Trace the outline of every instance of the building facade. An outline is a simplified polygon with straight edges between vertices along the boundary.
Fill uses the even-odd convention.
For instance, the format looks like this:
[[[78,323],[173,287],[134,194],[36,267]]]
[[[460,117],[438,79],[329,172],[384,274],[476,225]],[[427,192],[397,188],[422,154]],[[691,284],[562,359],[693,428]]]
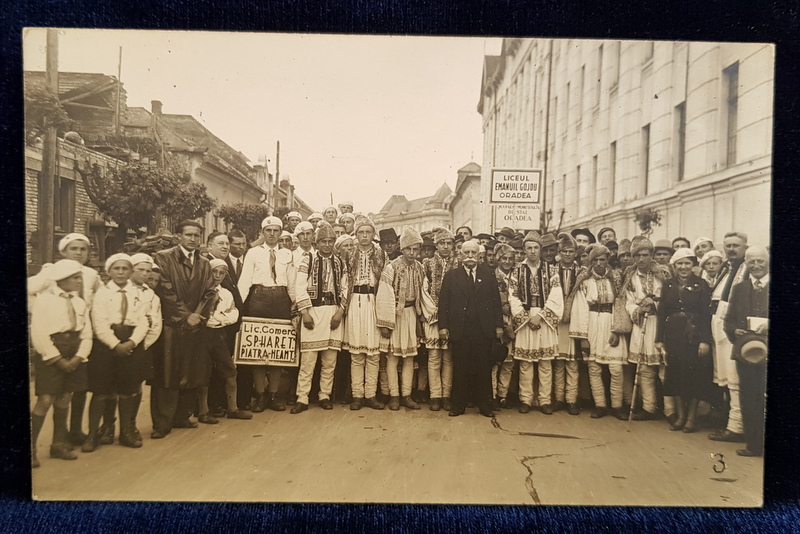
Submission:
[[[445,182],[432,196],[411,200],[402,195],[393,195],[377,214],[369,214],[379,230],[393,228],[400,234],[403,226],[410,226],[420,232],[428,230],[436,226],[452,229],[452,218],[450,208],[450,204],[452,197],[452,190]]]
[[[615,228],[620,238],[641,233],[633,218],[637,212],[649,209],[661,214],[661,225],[654,227],[652,239],[707,236],[720,243],[725,232],[736,229],[750,233],[752,242],[769,243],[774,64],[774,48],[761,44],[588,40],[538,40],[504,39],[500,56],[486,56],[478,111],[483,117],[484,146],[481,197],[489,199],[492,168],[534,168],[544,170],[543,210],[548,216],[548,229],[586,227],[596,232],[603,225]],[[483,205],[478,227],[490,228],[491,206]]]
[[[454,193],[450,205],[452,216],[453,227],[469,226],[471,228],[480,218],[482,200],[480,187],[481,183],[481,166],[474,162],[470,163],[458,170],[458,176]]]

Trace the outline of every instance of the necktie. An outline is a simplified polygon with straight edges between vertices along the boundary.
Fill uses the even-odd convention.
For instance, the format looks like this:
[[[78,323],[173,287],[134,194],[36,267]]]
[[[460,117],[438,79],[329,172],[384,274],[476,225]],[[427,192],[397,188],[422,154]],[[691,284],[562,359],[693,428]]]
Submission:
[[[270,249],[270,266],[272,278],[273,283],[277,285],[277,281],[276,268],[275,264],[276,262],[276,256],[275,251],[274,249]]]
[[[123,288],[117,291],[123,295],[121,295],[120,314],[121,318],[119,324],[123,325],[126,318],[128,307],[128,303],[126,295],[126,292]]]
[[[77,321],[75,312],[73,304],[71,300],[73,297],[73,295],[66,293],[61,293],[61,297],[65,298],[67,301],[67,311],[70,328],[69,326],[69,331],[73,331],[77,330]]]
[[[191,266],[192,265],[193,267],[194,259],[194,253],[191,251],[190,251],[187,256],[187,258]]]
[[[470,280],[474,285],[475,281],[473,271],[473,269],[471,268],[469,268],[469,276]]]
[[[753,286],[755,290],[759,290],[763,288],[763,285],[760,279],[756,279],[753,284]]]
[[[237,279],[240,275],[241,271],[241,262],[239,258],[234,258],[234,268]]]

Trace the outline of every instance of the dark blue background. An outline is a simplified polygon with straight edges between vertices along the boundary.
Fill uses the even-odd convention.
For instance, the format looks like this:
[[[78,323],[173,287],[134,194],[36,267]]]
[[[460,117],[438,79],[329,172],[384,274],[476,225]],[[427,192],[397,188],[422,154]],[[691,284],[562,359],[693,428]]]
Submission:
[[[492,532],[622,532],[795,531],[800,521],[797,459],[800,376],[796,346],[800,272],[797,264],[798,190],[794,183],[798,171],[800,91],[798,77],[800,1],[773,2],[736,0],[636,2],[531,2],[450,0],[394,2],[385,0],[312,2],[255,0],[240,3],[204,0],[117,2],[83,1],[20,2],[5,6],[2,13],[0,69],[0,157],[2,177],[0,219],[6,231],[1,241],[0,317],[0,531],[161,532],[202,532],[220,529],[251,532]],[[777,42],[773,193],[772,331],[769,372],[765,506],[763,510],[549,507],[404,506],[135,503],[35,503],[30,500],[27,367],[24,286],[23,135],[21,29],[26,26],[94,27],[436,35],[609,38]]]

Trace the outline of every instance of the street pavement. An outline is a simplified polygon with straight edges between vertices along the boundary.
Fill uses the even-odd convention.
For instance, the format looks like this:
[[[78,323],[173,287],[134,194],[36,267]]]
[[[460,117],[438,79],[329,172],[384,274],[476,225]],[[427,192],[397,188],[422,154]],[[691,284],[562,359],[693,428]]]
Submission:
[[[665,421],[634,422],[629,433],[627,423],[611,417],[593,420],[587,410],[575,417],[561,411],[547,417],[535,410],[525,415],[506,409],[491,419],[480,416],[474,408],[461,417],[449,417],[445,411],[431,412],[425,404],[422,410],[376,411],[366,408],[355,412],[338,403],[331,412],[312,405],[308,411],[296,415],[267,411],[248,421],[222,419],[218,425],[201,425],[196,429],[176,429],[163,440],[150,440],[151,426],[146,392],[138,423],[145,440],[143,448],[131,449],[115,444],[102,446],[92,453],[81,453],[75,462],[48,458],[52,426],[50,414],[39,440],[40,468],[33,470],[33,497],[42,500],[140,500],[171,501],[409,503],[587,505],[630,505],[751,507],[762,505],[763,459],[738,457],[734,451],[743,445],[708,441],[706,430],[691,434],[670,431]]]

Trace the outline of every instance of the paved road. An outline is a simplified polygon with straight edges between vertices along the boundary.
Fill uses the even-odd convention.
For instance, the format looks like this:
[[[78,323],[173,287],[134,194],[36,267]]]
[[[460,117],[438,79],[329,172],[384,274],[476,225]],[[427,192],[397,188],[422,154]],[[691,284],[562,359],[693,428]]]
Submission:
[[[738,457],[734,450],[740,445],[707,441],[705,431],[694,434],[670,432],[665,421],[634,422],[632,432],[626,432],[627,423],[612,418],[590,419],[588,410],[576,418],[563,411],[547,417],[535,411],[525,415],[507,409],[490,420],[469,409],[466,415],[451,419],[444,411],[375,411],[368,409],[354,412],[340,405],[327,412],[314,405],[302,414],[263,412],[250,421],[224,420],[219,424],[192,429],[177,429],[164,440],[150,440],[149,408],[145,399],[138,422],[146,441],[140,450],[107,444],[91,454],[80,453],[77,461],[51,460],[47,453],[51,432],[50,417],[39,441],[40,468],[33,473],[34,497],[43,500],[127,500],[434,503],[497,504],[667,505],[752,507],[762,503],[763,462],[759,459]],[[726,466],[722,473],[716,473],[710,453],[722,452]]]

